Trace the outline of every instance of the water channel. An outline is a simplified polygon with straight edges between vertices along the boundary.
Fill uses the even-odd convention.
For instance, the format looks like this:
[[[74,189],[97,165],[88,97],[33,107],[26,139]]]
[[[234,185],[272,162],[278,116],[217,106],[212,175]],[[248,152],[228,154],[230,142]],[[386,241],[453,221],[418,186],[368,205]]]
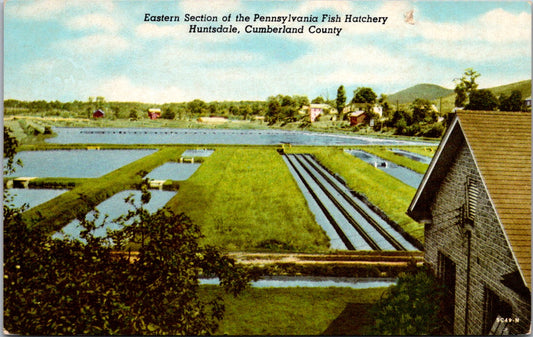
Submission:
[[[407,157],[407,158],[421,162],[425,164],[430,164],[432,159],[431,157],[426,156],[412,152],[403,150],[401,149],[392,149],[391,151],[396,154],[402,156]]]
[[[335,249],[364,250],[408,250],[413,251],[417,249],[389,224],[373,211],[370,207],[353,195],[349,189],[334,176],[319,164],[310,154],[290,154],[283,157],[303,193],[311,210],[315,215],[317,221],[330,238],[331,247]]]
[[[344,151],[360,159],[390,175],[398,179],[411,187],[418,188],[419,185],[423,177],[423,175],[414,171],[401,166],[364,151],[360,150],[349,150],[347,149]]]
[[[58,136],[45,140],[50,143],[69,144],[77,143],[88,144],[224,144],[247,145],[276,145],[282,143],[290,143],[296,145],[426,145],[435,145],[435,143],[401,140],[363,136],[357,136],[301,131],[244,129],[240,130],[228,129],[190,129],[168,128],[74,128],[54,127],[53,130]]]
[[[104,226],[96,229],[94,233],[97,236],[105,236],[107,228],[114,230],[121,228],[120,226],[112,221],[114,219],[134,209],[134,206],[127,203],[123,200],[132,194],[136,201],[135,204],[138,208],[140,205],[141,192],[136,190],[127,190],[118,193],[98,205],[96,208],[100,213],[98,217],[93,214],[87,214],[86,219],[91,220],[95,220],[96,224],[104,224]],[[177,192],[171,191],[165,191],[153,190],[151,193],[151,198],[149,203],[144,206],[151,214],[165,205]],[[74,238],[78,238],[81,230],[78,220],[74,220],[62,228],[62,233],[57,233],[53,236],[61,239],[64,235],[68,235]],[[106,220],[106,215],[108,216]]]
[[[396,279],[392,278],[359,278],[337,277],[296,276],[269,276],[260,278],[260,280],[252,282],[252,287],[262,288],[313,287],[346,287],[356,289],[361,289],[387,287],[396,284]],[[219,281],[218,278],[200,278],[200,285],[218,285]]]

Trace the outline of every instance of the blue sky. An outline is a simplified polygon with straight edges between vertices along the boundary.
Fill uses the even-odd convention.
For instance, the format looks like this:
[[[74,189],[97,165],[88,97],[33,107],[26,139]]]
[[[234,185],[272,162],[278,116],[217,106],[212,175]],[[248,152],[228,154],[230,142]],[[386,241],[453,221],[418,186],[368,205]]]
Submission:
[[[312,99],[318,96],[333,99],[340,84],[345,85],[350,100],[354,89],[360,86],[371,86],[376,93],[390,94],[419,83],[431,83],[453,88],[453,79],[461,76],[465,69],[471,67],[483,75],[477,79],[481,87],[491,87],[531,78],[531,8],[526,1],[336,1],[231,1],[188,0],[184,1],[119,1],[11,0],[6,2],[4,10],[4,98],[27,100],[86,100],[91,96],[102,96],[111,101],[139,101],[152,103],[183,102],[198,98],[207,101],[220,100],[264,100],[276,94],[305,95]],[[247,23],[238,23],[233,20],[238,13],[251,16],[257,13],[266,16],[339,14],[343,20],[346,15],[387,17],[386,24],[350,23],[286,24],[292,27],[304,26],[305,34],[247,34],[244,30]],[[213,26],[232,25],[239,28],[240,34],[189,34],[189,22],[183,22],[186,14],[218,16],[219,21]],[[180,22],[144,22],[145,13],[180,16]],[[312,24],[322,28],[342,28],[340,34],[311,34],[307,31]],[[406,23],[404,14],[413,10],[414,24]],[[232,14],[232,22],[221,22],[223,16]],[[251,22],[257,27],[268,23]],[[283,24],[269,23],[275,28]]]

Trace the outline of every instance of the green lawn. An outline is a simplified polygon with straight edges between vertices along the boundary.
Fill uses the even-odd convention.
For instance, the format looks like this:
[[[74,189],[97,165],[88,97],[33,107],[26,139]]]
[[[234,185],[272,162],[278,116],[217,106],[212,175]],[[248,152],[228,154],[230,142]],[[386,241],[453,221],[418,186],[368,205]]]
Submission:
[[[223,297],[226,309],[224,318],[215,334],[242,335],[319,335],[324,333],[331,334],[342,334],[354,335],[364,331],[360,325],[369,323],[366,310],[381,297],[386,288],[364,289],[336,288],[250,288],[236,298],[226,294]],[[201,296],[211,297],[224,292],[214,286],[201,286]]]
[[[303,251],[324,251],[329,249],[329,240],[321,228],[314,220],[314,216],[309,210],[305,199],[282,158],[273,147],[216,147],[215,151],[187,181],[181,183],[179,193],[167,204],[172,210],[186,213],[193,221],[199,225],[207,243],[215,245],[227,250],[280,250]]]

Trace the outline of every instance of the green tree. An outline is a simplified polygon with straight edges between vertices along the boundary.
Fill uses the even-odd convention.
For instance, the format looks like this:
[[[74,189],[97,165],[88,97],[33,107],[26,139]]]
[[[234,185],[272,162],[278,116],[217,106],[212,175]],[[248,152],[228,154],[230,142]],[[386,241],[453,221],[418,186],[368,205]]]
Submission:
[[[505,96],[504,94],[500,95],[499,102],[499,110],[502,111],[522,111],[523,107],[522,95],[520,91],[516,90],[514,90],[509,97]]]
[[[339,87],[337,91],[336,102],[336,109],[342,121],[343,118],[343,112],[346,102],[346,93],[345,89],[343,85],[339,86]]]
[[[201,115],[207,112],[208,108],[207,104],[203,101],[199,99],[196,99],[186,104],[190,112],[195,115]]]
[[[436,113],[434,110],[430,101],[425,99],[418,98],[413,101],[411,105],[412,112],[412,118],[414,123],[427,122],[432,122],[436,121],[437,117]]]
[[[428,335],[435,334],[440,327],[439,313],[443,290],[434,277],[428,270],[422,270],[416,273],[407,273],[401,274],[396,285],[390,287],[380,300],[370,310],[374,317],[375,323],[370,333],[380,335]]]
[[[325,103],[325,101],[323,97],[322,96],[318,96],[312,100],[311,103],[316,104],[321,104]],[[345,99],[344,102],[346,99],[345,97]]]
[[[373,90],[371,88],[367,87],[360,87],[355,90],[354,91],[354,96],[352,99],[351,103],[365,103],[370,104],[372,105],[376,103],[377,96]]]
[[[456,95],[455,102],[455,107],[464,107],[467,102],[469,98],[471,93],[477,90],[478,85],[475,80],[481,75],[477,72],[471,68],[467,68],[464,73],[462,77],[453,81],[457,84],[454,90]]]
[[[391,117],[392,113],[392,109],[388,101],[387,100],[387,95],[382,93],[379,97],[378,100],[378,102],[381,106],[383,110],[383,117],[387,118],[388,119]]]
[[[470,95],[469,103],[464,109],[471,110],[478,110],[491,111],[495,110],[498,106],[498,101],[494,94],[490,90],[484,89],[473,91]]]
[[[175,110],[173,108],[169,107],[165,108],[161,116],[162,118],[172,120],[175,118],[176,114]]]
[[[377,99],[377,95],[371,88],[367,87],[358,87],[354,92],[354,96],[351,101],[352,104],[364,104],[364,109],[370,118],[375,118],[375,113],[372,111]]]

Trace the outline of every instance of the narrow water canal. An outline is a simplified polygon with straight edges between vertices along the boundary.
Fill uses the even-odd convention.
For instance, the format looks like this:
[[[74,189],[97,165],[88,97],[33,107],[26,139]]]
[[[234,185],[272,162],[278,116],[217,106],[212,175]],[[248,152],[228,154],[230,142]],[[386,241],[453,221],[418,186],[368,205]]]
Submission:
[[[344,151],[364,161],[382,171],[394,177],[408,185],[412,187],[417,188],[422,180],[423,175],[407,168],[398,165],[394,163],[369,153],[362,150],[349,150],[347,149]]]
[[[406,157],[413,160],[421,162],[425,164],[430,164],[430,163],[432,159],[431,157],[426,156],[416,153],[399,149],[391,149],[392,152],[398,155]]]
[[[318,222],[329,236],[331,241],[331,248],[336,249],[361,250],[407,250],[412,251],[419,250],[363,202],[353,195],[349,189],[334,176],[321,166],[310,154],[288,154],[283,157],[295,178]]]
[[[276,288],[299,287],[346,287],[356,289],[361,289],[387,287],[396,284],[396,279],[392,278],[358,278],[336,277],[295,276],[266,276],[257,281],[252,282],[252,287],[263,288]],[[219,285],[219,279],[217,278],[200,278],[200,285]]]

